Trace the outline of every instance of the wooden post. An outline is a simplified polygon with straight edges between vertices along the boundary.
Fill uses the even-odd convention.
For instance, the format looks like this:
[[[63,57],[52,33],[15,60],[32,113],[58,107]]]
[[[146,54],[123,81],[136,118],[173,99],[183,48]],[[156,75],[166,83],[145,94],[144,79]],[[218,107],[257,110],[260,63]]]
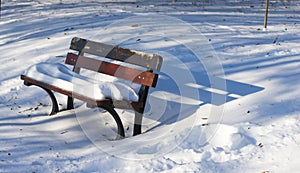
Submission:
[[[269,4],[269,0],[266,0],[266,6],[265,10],[264,23],[264,28],[266,29],[267,28],[267,24],[268,12]]]

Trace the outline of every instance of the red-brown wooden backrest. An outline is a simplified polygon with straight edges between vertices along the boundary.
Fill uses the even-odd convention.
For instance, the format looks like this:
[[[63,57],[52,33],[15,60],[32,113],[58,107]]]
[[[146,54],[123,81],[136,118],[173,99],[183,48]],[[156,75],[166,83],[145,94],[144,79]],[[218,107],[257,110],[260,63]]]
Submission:
[[[147,86],[155,87],[157,82],[158,76],[157,74],[153,73],[153,70],[158,71],[160,70],[163,60],[161,56],[153,54],[145,53],[133,50],[96,42],[76,37],[72,39],[70,49],[78,51],[79,56],[73,53],[68,53],[65,63],[70,65],[74,65],[75,68],[83,68],[127,80]],[[129,67],[109,62],[104,61],[97,59],[84,56],[82,55],[85,53],[122,62],[146,68],[146,70],[142,70],[137,68]]]

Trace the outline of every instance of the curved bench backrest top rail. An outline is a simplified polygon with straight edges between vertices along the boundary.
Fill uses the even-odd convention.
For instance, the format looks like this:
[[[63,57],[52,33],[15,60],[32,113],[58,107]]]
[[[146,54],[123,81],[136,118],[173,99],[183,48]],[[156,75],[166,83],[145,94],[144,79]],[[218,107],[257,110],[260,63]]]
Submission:
[[[132,64],[144,67],[148,69],[149,70],[154,70],[159,71],[161,67],[163,60],[161,56],[154,54],[146,53],[130,49],[123,48],[118,46],[115,46],[97,42],[84,39],[76,37],[74,37],[71,42],[70,49],[78,51],[82,53],[86,53],[115,60]]]

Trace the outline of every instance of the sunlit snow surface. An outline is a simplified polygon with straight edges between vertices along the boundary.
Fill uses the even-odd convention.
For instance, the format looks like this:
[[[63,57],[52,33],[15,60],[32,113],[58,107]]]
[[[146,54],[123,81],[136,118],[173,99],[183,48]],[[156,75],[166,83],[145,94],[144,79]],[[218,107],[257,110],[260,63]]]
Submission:
[[[300,36],[299,17],[300,5],[298,1],[270,1],[269,17],[267,30],[263,30],[263,22],[265,2],[257,0],[183,1],[91,1],[87,0],[77,1],[63,0],[23,1],[2,1],[0,27],[0,172],[194,172],[263,173],[284,172],[297,173],[300,169],[300,121],[299,117],[300,99],[299,89],[300,83]],[[88,109],[83,102],[75,100],[76,110],[62,112],[52,116],[47,116],[51,108],[50,99],[44,91],[36,87],[25,87],[19,77],[31,66],[40,63],[63,64],[69,48],[70,41],[74,36],[114,44],[119,44],[124,47],[163,55],[164,61],[157,87],[150,90],[143,121],[143,135],[132,137],[133,112],[129,110],[117,110],[123,120],[127,138],[119,141],[114,140],[116,128],[110,114],[100,109]],[[66,107],[66,97],[56,93],[61,109]],[[208,55],[206,49],[215,49],[216,54]],[[203,56],[198,57],[194,50],[203,50]],[[180,21],[195,28],[187,30]],[[202,42],[196,42],[200,34]],[[158,14],[162,19],[152,18]],[[164,33],[158,29],[165,27]],[[151,20],[160,22],[155,24]],[[172,37],[166,36],[173,33]]]

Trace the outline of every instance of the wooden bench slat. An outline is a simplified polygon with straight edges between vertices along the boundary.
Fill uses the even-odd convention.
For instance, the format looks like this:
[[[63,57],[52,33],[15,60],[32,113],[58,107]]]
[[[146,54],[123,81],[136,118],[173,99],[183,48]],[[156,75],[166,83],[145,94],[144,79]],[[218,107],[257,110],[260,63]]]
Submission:
[[[91,104],[96,104],[96,100],[79,94],[75,93],[71,92],[73,91],[68,91],[61,88],[57,87],[53,85],[48,84],[44,82],[36,80],[32,78],[22,75],[21,74],[21,79],[32,84],[45,88],[49,89],[56,92],[66,95],[70,97],[76,98],[81,100],[85,102],[87,102]]]
[[[161,56],[154,54],[145,53],[120,47],[92,41],[76,37],[74,37],[71,42],[70,49],[78,51],[85,53],[91,54],[108,58],[137,65],[153,70],[155,70],[159,71],[161,67],[162,63],[163,60]]]
[[[120,78],[137,83],[148,86],[155,87],[157,82],[158,76],[158,74],[156,74],[149,72],[120,65],[107,62],[83,56],[80,56],[72,53],[68,53],[66,59],[66,64],[73,65],[76,67],[83,68],[91,70]]]

